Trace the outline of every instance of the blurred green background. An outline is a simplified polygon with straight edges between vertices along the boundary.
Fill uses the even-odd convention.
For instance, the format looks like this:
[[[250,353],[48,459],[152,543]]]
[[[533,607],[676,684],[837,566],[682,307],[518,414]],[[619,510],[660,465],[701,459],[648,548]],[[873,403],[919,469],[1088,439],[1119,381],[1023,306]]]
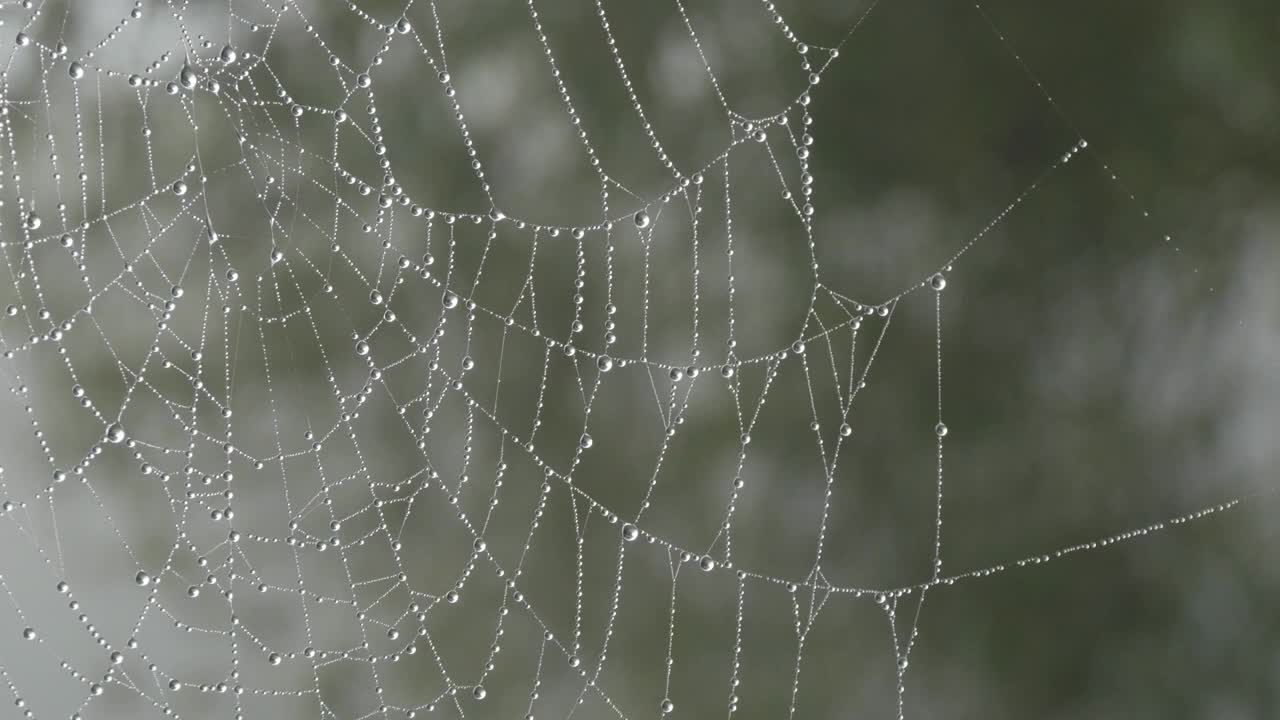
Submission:
[[[1280,621],[1273,490],[1280,397],[1278,68],[1273,57],[1280,16],[1270,2],[747,2],[740,0],[600,1],[182,3],[38,0],[0,8],[5,46],[0,301],[6,399],[0,441],[0,573],[11,610],[0,625],[0,658],[16,717],[367,718],[660,717],[714,717],[757,718],[897,717],[927,718],[1273,718],[1280,712]],[[944,446],[940,577],[965,576],[919,595],[935,560],[937,333],[941,333]],[[1154,534],[1024,567],[1017,563],[1240,499],[1240,505]],[[800,193],[802,170],[813,177],[809,228],[782,192]],[[770,362],[747,362],[727,381],[718,367],[784,352],[757,412]],[[938,323],[927,278],[950,262]],[[914,587],[894,598],[897,649],[876,593]],[[866,383],[842,418],[851,361]],[[893,309],[863,317],[851,351],[853,303]],[[641,541],[623,543],[620,527],[640,515]],[[623,363],[600,375],[594,358],[604,352]],[[795,150],[804,131],[813,136],[805,168]],[[463,304],[442,310],[442,280]],[[829,502],[825,467],[840,442]],[[180,86],[184,63],[198,74],[194,89]],[[645,207],[653,223],[640,231],[630,216]],[[673,383],[670,367],[706,369]],[[128,440],[102,440],[117,421]],[[139,569],[161,580],[139,588]]]

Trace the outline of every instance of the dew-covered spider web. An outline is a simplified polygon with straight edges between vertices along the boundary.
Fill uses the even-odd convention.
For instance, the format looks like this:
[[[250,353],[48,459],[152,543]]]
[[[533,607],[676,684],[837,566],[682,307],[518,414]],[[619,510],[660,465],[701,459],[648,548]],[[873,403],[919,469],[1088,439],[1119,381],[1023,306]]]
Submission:
[[[851,201],[824,191],[814,160],[843,128],[823,122],[824,97],[849,92],[838,72],[884,7],[863,3],[825,44],[792,28],[784,3],[738,3],[716,15],[703,2],[396,2],[24,0],[4,3],[0,125],[0,298],[6,426],[0,473],[0,579],[6,606],[0,664],[7,718],[837,717],[823,700],[874,661],[864,692],[889,716],[912,716],[910,688],[931,600],[1017,571],[1166,530],[1235,506],[1246,492],[1130,516],[1110,530],[965,565],[949,561],[948,481],[959,465],[946,451],[966,433],[948,398],[967,378],[949,370],[952,303],[963,303],[967,261],[1064,173],[1078,172],[1131,216],[1133,242],[1189,278],[1199,272],[1085,137],[982,5],[963,5],[969,34],[1050,119],[1060,140],[974,224],[948,225],[945,249],[878,289],[862,290],[828,259],[856,239],[825,234],[820,221]],[[884,520],[923,552],[892,554],[902,536],[859,538],[850,498],[874,485],[911,485],[916,521]],[[648,89],[646,53],[685,59],[677,76],[707,91],[697,113],[665,115]],[[775,72],[758,78],[774,102],[763,111],[744,109],[721,64],[749,61],[757,42]],[[908,465],[893,477],[865,471],[864,457],[897,436],[915,438]],[[895,383],[929,398],[927,412],[891,414]],[[870,552],[903,569],[884,584],[856,571]],[[627,40],[658,15],[668,31],[646,47]],[[461,73],[456,55],[497,57],[489,70]],[[538,168],[564,165],[578,183],[539,181]]]

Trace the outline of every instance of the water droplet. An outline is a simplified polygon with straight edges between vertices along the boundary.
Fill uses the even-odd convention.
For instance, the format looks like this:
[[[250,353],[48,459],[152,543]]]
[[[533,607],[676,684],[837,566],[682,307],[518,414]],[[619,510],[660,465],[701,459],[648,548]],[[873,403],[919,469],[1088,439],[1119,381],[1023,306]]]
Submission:
[[[135,582],[138,586],[143,587],[151,585],[153,581],[152,577],[146,571],[139,571],[135,577]]]
[[[478,538],[474,541],[473,546],[477,553],[486,551],[487,544],[484,539]]]
[[[357,85],[362,88],[367,88],[371,86],[372,80],[370,76],[366,73],[361,73],[357,76],[356,81]]]
[[[34,230],[38,229],[42,224],[42,219],[36,212],[32,211],[33,212],[28,212],[24,219],[24,224],[27,229]]]
[[[472,690],[473,697],[477,700],[482,700],[486,697],[487,693],[483,686],[478,685]]]
[[[805,344],[802,340],[797,340],[792,344],[791,349],[793,353],[799,355],[804,353],[805,349]]]
[[[608,372],[614,367],[614,361],[610,356],[602,355],[597,358],[597,366],[600,372]]]
[[[85,73],[84,67],[78,61],[73,61],[68,68],[68,73],[71,78],[77,80],[84,77]]]
[[[384,301],[384,297],[378,290],[374,290],[370,292],[369,298],[370,302],[375,305],[381,305]]]
[[[940,438],[944,437],[948,434],[948,430],[947,426],[943,423],[940,422],[935,425],[935,431],[936,435]]]
[[[842,423],[839,429],[839,432],[842,437],[850,437],[853,431],[850,425],[846,423]]]
[[[579,447],[585,450],[589,448],[593,445],[593,440],[589,434],[583,433],[579,440]]]
[[[118,423],[113,423],[107,427],[105,435],[106,438],[109,442],[118,444],[125,439],[125,432],[122,426]]]
[[[119,665],[123,663],[124,659],[124,655],[118,651],[113,651],[110,656],[110,662],[115,665]]]
[[[899,658],[897,662],[897,667],[901,670],[906,670],[909,663],[908,658],[904,656]]]
[[[699,565],[702,570],[708,572],[712,570],[717,566],[715,562],[709,555],[703,555],[699,561]]]
[[[90,686],[90,693],[95,696],[100,696],[103,694],[104,690],[101,684],[97,683],[92,683]]]
[[[943,290],[946,286],[947,282],[945,276],[940,273],[937,273],[932,276],[929,281],[932,288],[937,291]]]
[[[171,286],[171,294],[173,298],[177,299],[183,296],[185,291],[182,287],[178,286]]]
[[[446,601],[451,604],[455,604],[459,601],[460,597],[459,593],[455,590],[451,590],[446,593],[445,598]]]
[[[220,60],[225,64],[232,64],[238,59],[238,53],[231,45],[225,45],[220,52]]]
[[[445,309],[452,309],[457,307],[459,303],[459,299],[457,295],[450,291],[446,291],[442,298],[442,304]]]
[[[273,666],[279,666],[282,662],[282,658],[280,654],[275,652],[269,654],[267,659],[269,664]]]
[[[660,704],[660,712],[663,714],[667,714],[671,713],[674,709],[674,703],[669,699],[664,699]]]
[[[28,627],[23,630],[22,634],[23,638],[29,640],[34,640],[37,636],[37,632],[32,628]]]
[[[172,185],[172,192],[178,196],[184,196],[188,190],[187,184],[183,181],[179,180]]]
[[[625,523],[622,528],[622,537],[628,542],[636,540],[640,534],[638,527],[631,523]]]
[[[633,218],[636,226],[641,229],[646,228],[650,225],[651,221],[650,217],[646,211],[642,210],[636,213]]]
[[[193,585],[188,587],[187,591],[187,595],[192,598],[197,598],[200,594],[200,587]]]
[[[198,80],[198,75],[190,66],[184,65],[179,75],[179,80],[182,86],[189,90],[194,88]]]
[[[408,34],[412,28],[408,20],[404,18],[400,18],[396,24],[396,30],[401,34]]]
[[[355,345],[354,349],[356,354],[359,356],[367,356],[370,351],[370,345],[365,341],[358,341]]]

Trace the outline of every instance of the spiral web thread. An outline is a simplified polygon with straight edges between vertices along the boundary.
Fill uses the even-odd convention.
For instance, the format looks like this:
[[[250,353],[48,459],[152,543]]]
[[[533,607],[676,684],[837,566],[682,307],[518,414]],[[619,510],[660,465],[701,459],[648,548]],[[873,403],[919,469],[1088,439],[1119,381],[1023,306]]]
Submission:
[[[620,83],[671,183],[666,194],[645,200],[609,176],[588,135],[534,0],[526,10],[568,119],[599,180],[601,220],[567,228],[537,225],[506,214],[494,195],[448,70],[445,29],[434,2],[411,2],[396,15],[347,5],[348,22],[382,43],[361,65],[330,55],[338,102],[322,106],[295,101],[275,71],[294,49],[274,50],[287,36],[328,52],[303,3],[231,1],[224,36],[193,30],[201,10],[183,3],[124,6],[27,2],[5,6],[2,17],[17,39],[5,53],[0,231],[10,300],[0,329],[10,414],[24,424],[36,472],[0,474],[5,562],[35,561],[49,582],[31,589],[0,575],[25,654],[0,660],[11,703],[28,717],[109,717],[126,705],[141,716],[273,717],[270,699],[296,699],[305,717],[489,716],[486,683],[508,656],[530,693],[525,712],[626,718],[679,714],[684,703],[672,675],[685,672],[677,649],[678,587],[693,573],[733,586],[731,645],[721,648],[722,708],[732,719],[753,697],[740,683],[746,605],[758,595],[785,594],[795,635],[788,707],[798,712],[806,636],[829,603],[872,602],[884,611],[896,661],[898,716],[921,608],[932,589],[1132,539],[1232,507],[1240,499],[1007,564],[948,574],[943,570],[943,305],[947,280],[964,254],[1040,187],[1039,179],[1010,201],[939,270],[884,301],[856,301],[823,283],[813,233],[810,95],[862,22],[859,18],[836,48],[804,45],[768,1],[754,9],[790,44],[808,83],[783,110],[769,117],[744,118],[725,99],[683,0],[673,1],[732,128],[732,142],[700,170],[680,170],[649,123],[600,0],[593,7]],[[900,300],[917,292],[935,294],[937,395],[935,535],[932,566],[917,584],[888,588],[839,586],[823,575],[823,553],[842,445],[853,431],[851,413]],[[783,578],[734,561],[735,516],[756,425],[778,373],[798,365],[808,387],[814,440],[828,479],[812,569]],[[814,282],[804,323],[791,346],[744,358],[735,353],[732,163],[742,147],[764,147],[812,260]],[[409,56],[451,110],[474,177],[490,206],[467,212],[422,206],[394,181],[393,164],[413,149],[386,146],[375,101],[398,101],[377,79],[383,58]],[[738,470],[723,497],[723,520],[705,546],[682,547],[646,523],[665,454],[708,383],[720,392],[713,412],[736,414]],[[597,399],[608,384],[630,376],[651,386],[665,432],[641,503],[615,508],[582,487],[578,467],[601,446],[590,435]],[[617,701],[604,678],[615,621],[630,609],[622,591],[626,561],[639,555],[646,582],[669,583],[669,604],[654,611],[666,640],[665,687],[651,697]],[[650,356],[651,315],[668,299],[650,292],[650,249],[657,227],[684,214],[694,263],[690,363],[670,363]],[[558,626],[527,592],[526,558],[545,533],[544,512],[557,501],[571,509],[574,583],[558,600],[573,607],[571,627]],[[728,313],[719,319],[700,312],[699,211],[722,192]],[[118,633],[96,619],[104,605],[69,572],[85,552],[117,554],[135,567],[109,602],[129,607],[131,622]],[[402,540],[430,508],[458,545],[446,580],[426,578]],[[288,602],[303,618],[305,641],[281,645],[239,613],[259,596]],[[435,635],[432,617],[469,602],[490,608],[467,635],[480,654],[464,665]],[[175,41],[146,67],[120,67],[106,59],[152,13]],[[150,552],[114,499],[134,493],[161,500],[162,523],[173,525],[163,553]],[[528,265],[513,304],[479,303],[489,267],[527,261],[499,241],[500,232],[522,239]],[[385,473],[363,422],[372,414],[401,429],[395,446],[417,450],[416,465],[398,476]],[[556,376],[581,398],[581,428],[568,450],[544,429],[566,421],[543,412]],[[532,418],[504,411],[503,363],[541,366]],[[145,147],[145,188],[121,179],[106,165],[114,132],[140,133]],[[239,212],[261,223],[253,248],[233,220],[216,220],[213,199],[246,183],[254,190]],[[90,507],[100,523],[94,548],[70,545],[57,513],[67,504]],[[574,287],[546,287],[535,280],[540,253],[573,254]],[[188,658],[158,660],[145,639],[155,624],[182,631]],[[595,542],[614,553],[608,593],[583,591]],[[324,673],[330,666],[373,683],[351,711]],[[1083,156],[1117,179],[1082,138],[1049,163],[1041,179]],[[1067,117],[976,3],[995,39],[1069,127]],[[390,698],[392,667],[428,656],[410,690]],[[567,710],[546,710],[542,694],[555,667],[572,697]],[[537,316],[554,298],[571,300],[569,327],[547,327]],[[289,365],[305,356],[323,367],[314,387],[295,387]],[[19,670],[35,666],[59,694],[25,695]],[[282,493],[287,515],[256,509],[255,481]],[[600,643],[588,646],[584,604],[608,608]],[[233,131],[239,155],[209,156],[200,139]],[[127,128],[109,109],[116,98],[136,99],[141,128]],[[332,125],[332,147],[306,145],[298,126]],[[438,418],[463,419],[453,443],[432,444]],[[643,248],[643,267],[624,266],[614,247],[627,241]],[[482,435],[497,448],[497,464],[482,468],[472,454]],[[69,27],[102,31],[88,47],[63,45]],[[499,515],[516,484],[536,489],[513,514]],[[617,275],[643,273],[642,291],[619,290]],[[490,538],[499,522],[519,541],[500,550]],[[728,342],[707,348],[699,332],[721,326]],[[639,305],[642,322],[625,328],[614,315]],[[639,336],[638,352],[613,350],[621,334]],[[839,406],[836,423],[818,409],[823,392]],[[462,246],[481,248],[478,262],[462,268]],[[497,338],[497,352],[471,352],[481,337]],[[287,406],[309,401],[304,429]],[[246,362],[259,369],[260,385],[241,379]],[[303,680],[291,689],[273,679],[275,672]],[[654,557],[671,575],[651,574]]]

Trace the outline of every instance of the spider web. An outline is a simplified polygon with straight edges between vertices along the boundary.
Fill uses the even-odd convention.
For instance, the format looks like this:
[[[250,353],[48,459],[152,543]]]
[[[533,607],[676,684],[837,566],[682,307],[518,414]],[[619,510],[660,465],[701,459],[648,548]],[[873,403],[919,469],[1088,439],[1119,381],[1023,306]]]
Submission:
[[[1,473],[4,588],[20,650],[0,664],[12,701],[27,717],[615,717],[804,715],[808,648],[821,640],[820,618],[865,607],[885,628],[891,704],[900,718],[925,599],[947,587],[1151,534],[1237,505],[1239,498],[1023,559],[960,572],[944,564],[944,451],[951,433],[944,410],[944,311],[967,255],[1063,167],[1088,161],[1117,185],[1115,174],[1079,134],[944,262],[885,299],[857,297],[824,271],[814,219],[822,212],[811,162],[823,81],[876,5],[868,6],[834,47],[805,44],[771,2],[741,12],[781,43],[792,66],[782,107],[762,115],[735,111],[690,6],[674,0],[684,48],[696,57],[729,132],[716,151],[694,163],[663,145],[604,2],[577,8],[594,15],[629,131],[660,175],[662,191],[634,192],[596,140],[602,129],[569,80],[576,49],[553,39],[550,3],[524,4],[522,63],[540,63],[594,191],[576,223],[537,222],[507,205],[473,125],[505,121],[467,110],[484,99],[450,76],[448,11],[432,2],[346,4],[331,23],[307,3],[24,3],[2,10],[15,39],[5,58],[3,118],[4,373],[13,390],[7,411],[22,428]],[[929,439],[931,559],[913,581],[877,588],[831,579],[836,498],[859,459],[851,447],[866,425],[857,411],[906,304],[927,305],[934,329],[926,381],[937,388]],[[786,341],[767,345],[743,294],[760,292],[744,255],[759,247],[742,220],[760,200],[742,187],[781,197],[786,242],[800,241],[805,286],[765,292],[787,311]],[[801,554],[760,555],[769,532],[749,494],[800,475],[798,513],[811,539]],[[442,179],[468,176],[466,210],[428,200],[439,188],[410,181],[421,163]],[[993,42],[1068,129],[1072,123],[979,5]],[[760,440],[780,436],[808,444],[809,467],[772,468]],[[445,142],[401,132],[388,109],[419,102]],[[779,404],[799,398],[804,415],[783,417]]]

